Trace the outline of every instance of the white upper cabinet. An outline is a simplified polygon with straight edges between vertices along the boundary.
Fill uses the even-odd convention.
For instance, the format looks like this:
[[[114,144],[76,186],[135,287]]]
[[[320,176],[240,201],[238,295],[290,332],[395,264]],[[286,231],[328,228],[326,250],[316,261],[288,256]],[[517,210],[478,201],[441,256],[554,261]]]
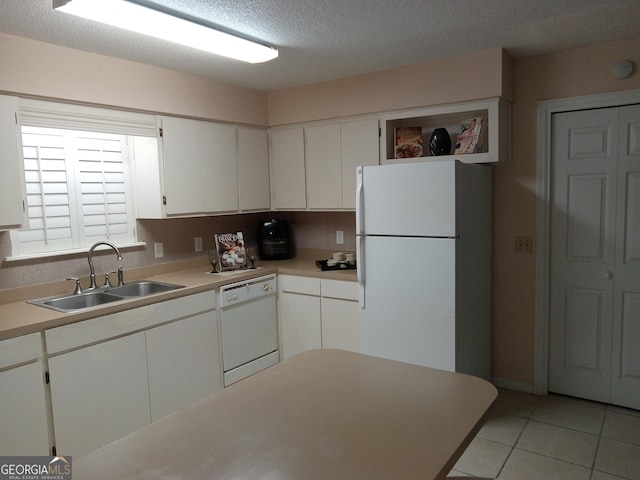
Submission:
[[[371,118],[344,122],[340,124],[342,168],[342,208],[347,209],[355,209],[356,183],[356,167],[361,166],[370,166],[379,164],[379,122],[377,118]]]
[[[269,166],[268,134],[266,129],[243,127],[238,127],[237,132],[237,164],[239,199],[239,211],[249,211],[270,210],[270,203]]]
[[[162,133],[161,145],[166,211],[167,216],[180,215],[231,212],[237,211],[239,207],[236,162],[236,149],[235,126],[173,117],[161,117]]]
[[[18,114],[19,110],[17,97],[6,96],[0,95],[0,168],[2,172],[0,176],[0,218],[0,228],[18,228],[24,225],[26,221],[26,198],[22,147],[20,127],[18,120]]]
[[[305,160],[304,130],[301,126],[293,128],[270,130],[270,175],[271,183],[272,209],[306,209]]]
[[[340,139],[340,124],[330,124],[310,126],[305,128],[305,152],[307,195],[307,206],[311,209],[342,209],[342,177]]]

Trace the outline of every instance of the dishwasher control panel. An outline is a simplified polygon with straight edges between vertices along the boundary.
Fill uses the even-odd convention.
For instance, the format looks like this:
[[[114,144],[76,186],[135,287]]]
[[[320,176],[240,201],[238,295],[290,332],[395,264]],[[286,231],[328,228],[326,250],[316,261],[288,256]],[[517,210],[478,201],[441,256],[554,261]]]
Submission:
[[[220,299],[220,307],[223,308],[250,300],[268,295],[272,295],[276,293],[276,278],[275,274],[258,277],[222,286],[219,291]]]

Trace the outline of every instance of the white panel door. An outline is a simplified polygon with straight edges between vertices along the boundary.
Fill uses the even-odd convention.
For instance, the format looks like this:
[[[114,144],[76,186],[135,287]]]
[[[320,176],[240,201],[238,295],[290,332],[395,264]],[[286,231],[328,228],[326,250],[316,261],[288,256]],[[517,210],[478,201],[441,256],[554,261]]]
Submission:
[[[600,401],[640,408],[640,280],[639,213],[640,197],[638,193],[638,148],[633,126],[640,123],[640,107],[614,108],[556,114],[553,120],[553,204],[551,220],[549,391]]]
[[[49,359],[51,394],[56,448],[59,454],[81,456],[146,425],[150,422],[149,396],[145,339],[145,332],[134,334],[57,356]]]
[[[617,228],[614,287],[613,350],[611,403],[640,410],[640,105],[624,107],[620,109],[620,136],[618,162],[618,187],[616,221]]]

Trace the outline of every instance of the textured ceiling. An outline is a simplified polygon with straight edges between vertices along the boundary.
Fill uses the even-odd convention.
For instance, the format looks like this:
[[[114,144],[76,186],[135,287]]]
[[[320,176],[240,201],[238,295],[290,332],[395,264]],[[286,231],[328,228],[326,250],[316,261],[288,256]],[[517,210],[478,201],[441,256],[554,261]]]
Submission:
[[[279,48],[279,58],[268,63],[251,65],[199,52],[53,11],[52,0],[0,0],[0,31],[64,46],[154,65],[262,90],[272,90],[400,66],[426,62],[432,59],[494,48],[503,48],[516,57],[640,36],[640,0],[294,0],[152,0],[158,4],[207,21]]]

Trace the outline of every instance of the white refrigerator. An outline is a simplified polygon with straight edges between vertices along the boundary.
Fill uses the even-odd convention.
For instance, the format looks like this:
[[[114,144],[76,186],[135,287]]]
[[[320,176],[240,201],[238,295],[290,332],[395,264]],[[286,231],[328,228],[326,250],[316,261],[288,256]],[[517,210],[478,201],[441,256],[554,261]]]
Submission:
[[[486,379],[490,378],[491,238],[491,167],[449,160],[432,162],[363,167],[357,168],[356,235],[360,312],[360,353],[451,371],[466,373]]]

